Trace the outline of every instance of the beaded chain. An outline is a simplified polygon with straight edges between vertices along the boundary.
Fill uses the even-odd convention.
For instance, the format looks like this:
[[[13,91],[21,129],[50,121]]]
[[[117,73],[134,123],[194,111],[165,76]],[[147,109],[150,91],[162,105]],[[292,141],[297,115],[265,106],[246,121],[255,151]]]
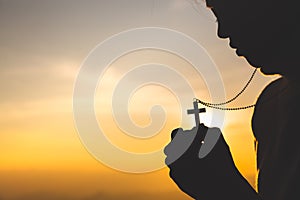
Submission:
[[[249,106],[235,107],[228,108],[224,107],[220,107],[221,105],[225,105],[232,102],[240,96],[246,89],[250,83],[253,79],[256,72],[257,72],[257,68],[256,67],[250,78],[242,90],[235,96],[231,99],[225,102],[219,103],[211,103],[205,102],[197,98],[194,98],[194,101],[203,105],[207,107],[208,107],[221,110],[227,110],[231,111],[236,110],[241,110],[250,108],[255,107],[256,104],[248,105]]]

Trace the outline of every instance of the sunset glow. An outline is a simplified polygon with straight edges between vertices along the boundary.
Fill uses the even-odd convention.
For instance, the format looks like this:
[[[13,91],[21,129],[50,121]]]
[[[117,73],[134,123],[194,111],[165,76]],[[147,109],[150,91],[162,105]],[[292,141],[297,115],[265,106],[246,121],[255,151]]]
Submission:
[[[201,44],[207,51],[215,63],[222,78],[227,100],[239,92],[247,81],[254,69],[243,58],[237,57],[228,44],[228,40],[218,38],[216,32],[216,23],[198,14],[188,2],[184,3],[180,0],[172,1],[110,1],[86,2],[65,0],[61,1],[2,1],[0,4],[1,43],[0,48],[0,79],[1,83],[0,120],[0,199],[9,200],[58,199],[138,199],[142,196],[148,196],[142,199],[191,199],[177,188],[174,182],[169,178],[168,169],[163,167],[148,173],[127,173],[113,169],[95,158],[84,145],[76,128],[73,113],[73,92],[76,79],[83,61],[98,44],[112,35],[128,29],[140,27],[161,27],[183,32]],[[170,140],[170,133],[174,128],[181,127],[191,129],[194,125],[194,117],[185,114],[188,107],[192,107],[192,98],[187,102],[180,102],[177,96],[190,98],[194,96],[182,88],[173,72],[169,74],[157,74],[156,78],[164,78],[180,92],[175,94],[169,89],[158,84],[146,84],[136,88],[128,102],[129,117],[137,127],[146,127],[152,123],[165,124],[162,128],[157,130],[153,128],[153,135],[145,137],[152,129],[139,134],[146,139],[138,139],[127,134],[118,127],[112,114],[112,103],[114,89],[123,76],[135,67],[146,64],[155,68],[163,65],[173,69],[188,80],[197,97],[211,102],[211,94],[204,79],[196,73],[190,63],[170,52],[150,49],[132,52],[119,58],[113,62],[95,91],[95,115],[99,124],[113,144],[126,151],[137,153],[151,152],[163,148]],[[254,140],[251,129],[251,118],[253,109],[241,111],[226,112],[222,132],[231,149],[236,165],[254,188],[254,179],[256,175],[255,163]],[[230,106],[248,105],[254,103],[265,85],[277,77],[267,77],[258,73],[246,92]],[[207,125],[212,117],[212,110],[207,107],[207,112],[200,115],[202,121]],[[134,166],[139,162],[128,163],[112,153],[106,153],[118,162]],[[148,161],[149,165],[163,162],[163,154],[160,159]],[[130,79],[133,83],[149,75],[150,71],[137,79]],[[131,82],[125,81],[124,88],[131,86]],[[121,118],[123,113],[116,112]]]

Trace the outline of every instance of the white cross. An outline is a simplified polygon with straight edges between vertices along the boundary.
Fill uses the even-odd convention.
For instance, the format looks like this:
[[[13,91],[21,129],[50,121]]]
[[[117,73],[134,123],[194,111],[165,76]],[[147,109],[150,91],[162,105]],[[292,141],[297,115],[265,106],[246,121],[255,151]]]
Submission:
[[[206,109],[204,108],[199,109],[198,106],[198,102],[196,101],[193,102],[194,108],[194,109],[187,110],[187,114],[194,114],[195,116],[196,127],[197,127],[201,124],[200,123],[199,113],[204,112],[206,112]]]

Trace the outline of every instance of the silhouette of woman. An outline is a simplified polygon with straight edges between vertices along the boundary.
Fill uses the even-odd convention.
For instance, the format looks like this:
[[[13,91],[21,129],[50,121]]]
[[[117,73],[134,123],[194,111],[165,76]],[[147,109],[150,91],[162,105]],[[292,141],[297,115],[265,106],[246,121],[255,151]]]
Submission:
[[[195,199],[212,200],[226,199],[235,200],[261,199],[266,200],[300,200],[300,132],[297,128],[300,110],[300,82],[296,67],[300,67],[298,52],[300,31],[299,24],[300,14],[296,0],[281,1],[277,0],[206,0],[207,5],[217,17],[218,23],[218,37],[230,39],[230,46],[236,50],[237,55],[244,56],[253,67],[260,68],[261,72],[267,75],[281,74],[281,78],[274,81],[267,86],[260,95],[257,101],[252,119],[252,128],[255,138],[257,158],[258,180],[258,194],[236,168],[231,155],[229,147],[221,134],[212,151],[205,158],[199,158],[198,153],[200,149],[206,142],[204,138],[207,131],[211,130],[209,134],[220,134],[220,129],[206,127],[202,124],[190,130],[174,129],[171,135],[172,139],[165,149],[166,163],[170,169],[170,176],[180,189]],[[177,148],[179,140],[187,140],[192,137],[193,141],[186,151],[178,158],[172,158],[183,148]]]

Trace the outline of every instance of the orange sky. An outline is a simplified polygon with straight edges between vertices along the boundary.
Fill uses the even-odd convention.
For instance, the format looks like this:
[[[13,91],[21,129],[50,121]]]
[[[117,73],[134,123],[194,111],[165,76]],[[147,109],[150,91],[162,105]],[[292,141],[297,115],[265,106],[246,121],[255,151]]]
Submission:
[[[167,28],[185,33],[201,44],[206,49],[218,68],[223,80],[226,98],[230,98],[240,91],[252,73],[253,68],[242,58],[237,57],[233,50],[228,47],[228,40],[216,38],[216,25],[207,15],[198,14],[189,2],[180,0],[166,1],[133,1],[111,1],[85,2],[65,0],[61,1],[2,1],[0,3],[0,79],[1,83],[0,114],[0,199],[141,199],[141,196],[148,197],[142,199],[166,199],[171,196],[175,199],[191,199],[178,189],[168,176],[168,169],[164,168],[148,173],[137,174],[120,172],[104,165],[93,157],[87,150],[80,139],[74,121],[72,108],[74,83],[83,60],[95,46],[112,35],[132,28],[153,26]],[[191,128],[194,122],[192,116],[186,116],[180,123],[180,112],[186,112],[178,107],[176,97],[162,87],[151,85],[143,88],[132,96],[132,100],[129,104],[129,109],[136,124],[143,126],[152,122],[147,111],[154,104],[164,105],[167,112],[165,127],[154,137],[147,140],[134,140],[118,130],[111,116],[111,109],[103,106],[120,74],[139,63],[147,63],[151,62],[162,63],[179,70],[189,78],[198,95],[206,100],[210,100],[210,95],[202,79],[196,76],[183,59],[170,53],[153,50],[145,50],[132,53],[122,57],[113,64],[104,81],[105,85],[96,91],[95,111],[99,123],[104,123],[107,135],[116,145],[129,151],[146,152],[161,148],[168,143],[170,130],[178,126]],[[251,117],[253,109],[245,111],[227,112],[222,132],[231,148],[236,165],[249,182],[254,186],[255,168],[255,157],[251,127]],[[249,88],[233,106],[252,104],[266,84],[277,77],[266,77],[258,73]],[[207,114],[200,114],[205,122],[211,112],[208,108]],[[170,79],[170,84],[176,85],[175,81]],[[145,109],[138,109],[142,103]],[[128,163],[133,166],[138,163]]]

